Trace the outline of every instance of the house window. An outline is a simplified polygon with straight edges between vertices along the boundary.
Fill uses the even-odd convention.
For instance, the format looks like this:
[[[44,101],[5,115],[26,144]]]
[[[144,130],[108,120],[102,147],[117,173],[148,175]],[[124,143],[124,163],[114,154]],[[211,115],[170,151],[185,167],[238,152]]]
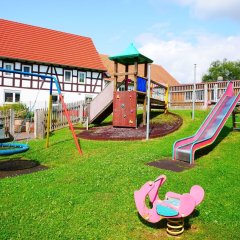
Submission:
[[[90,103],[92,101],[93,97],[89,96],[86,96],[85,99],[85,103]]]
[[[58,104],[59,102],[58,95],[52,95],[52,104]]]
[[[14,96],[15,94],[15,102],[20,102],[20,93],[19,92],[15,92]]]
[[[64,81],[67,82],[71,82],[72,80],[72,71],[66,70],[64,72]]]
[[[23,65],[22,70],[23,72],[30,73],[31,71],[31,67],[26,65]],[[29,75],[23,75],[23,77],[25,77],[29,78],[31,76]]]
[[[13,64],[11,63],[4,63],[4,68],[8,70],[13,70]],[[5,72],[4,75],[7,76],[11,76],[9,77],[13,76],[13,74],[8,72]]]
[[[84,72],[78,72],[78,82],[83,83],[85,83],[86,77],[86,73]]]
[[[5,103],[15,103],[20,102],[20,92],[16,92],[6,91],[4,93],[4,99]]]
[[[196,100],[199,101],[203,101],[204,99],[204,90],[199,90],[197,91],[196,92]]]
[[[210,90],[210,100],[213,101],[214,101],[214,95],[215,97],[214,90]]]
[[[192,101],[192,91],[187,91],[189,92],[185,92],[185,101]]]
[[[214,89],[210,90],[210,100],[214,102],[216,102],[218,99],[217,93],[217,89]]]

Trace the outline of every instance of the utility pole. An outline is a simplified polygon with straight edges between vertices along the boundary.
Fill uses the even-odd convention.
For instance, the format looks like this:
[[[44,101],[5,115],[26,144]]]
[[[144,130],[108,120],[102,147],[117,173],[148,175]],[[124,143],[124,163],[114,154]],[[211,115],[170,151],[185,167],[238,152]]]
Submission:
[[[194,115],[195,110],[195,106],[196,92],[196,68],[197,64],[194,64],[194,81],[193,86],[192,101],[192,120],[194,120],[195,114]]]
[[[148,81],[147,88],[148,86],[147,93],[147,118],[146,133],[146,140],[149,140],[149,132],[150,116],[150,93],[151,77],[151,66],[149,62],[148,65]]]

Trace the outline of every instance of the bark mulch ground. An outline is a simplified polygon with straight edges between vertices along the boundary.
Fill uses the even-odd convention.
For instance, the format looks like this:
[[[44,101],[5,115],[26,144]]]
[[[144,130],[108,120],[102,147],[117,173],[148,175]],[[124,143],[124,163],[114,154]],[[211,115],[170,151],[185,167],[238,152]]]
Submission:
[[[114,127],[112,125],[108,126],[102,126],[90,128],[89,130],[84,130],[80,132],[77,136],[84,139],[95,140],[138,140],[145,139],[146,137],[146,126],[140,126],[136,129],[137,128],[130,128]],[[164,123],[160,124],[154,123],[155,124],[150,124],[149,131],[149,138],[155,138],[164,136],[177,130],[182,124],[182,119],[180,116],[173,114],[173,115],[177,116],[176,120],[171,122],[172,123]]]
[[[39,171],[48,169],[47,167],[39,164],[40,163],[34,160],[23,160],[19,158],[17,159],[10,159],[2,161],[0,161],[0,178],[12,177],[24,174],[28,174]]]

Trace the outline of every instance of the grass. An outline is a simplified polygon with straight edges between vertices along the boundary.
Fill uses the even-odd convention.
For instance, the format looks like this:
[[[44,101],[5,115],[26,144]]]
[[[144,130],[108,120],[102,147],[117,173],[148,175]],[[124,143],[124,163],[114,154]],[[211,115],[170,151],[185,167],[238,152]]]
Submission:
[[[167,181],[161,190],[160,197],[162,198],[167,191],[174,191],[180,193],[188,192],[192,185],[199,184],[205,189],[206,196],[202,204],[198,207],[193,217],[185,220],[191,227],[186,230],[180,239],[238,239],[240,235],[238,209],[240,200],[239,187],[239,152],[238,147],[240,143],[239,132],[231,132],[231,118],[228,121],[214,145],[197,154],[196,167],[190,170],[178,173],[146,166],[145,163],[171,156],[173,143],[178,139],[192,134],[198,129],[208,112],[196,111],[194,122],[191,118],[190,111],[174,111],[182,116],[184,123],[178,131],[164,137],[147,141],[98,141],[80,140],[84,155],[79,157],[69,130],[65,129],[55,132],[50,139],[50,148],[45,149],[45,140],[34,140],[29,142],[30,150],[20,155],[14,155],[10,158],[21,157],[36,160],[50,168],[48,170],[30,174],[0,180],[0,222],[0,239],[118,239],[172,239],[165,233],[164,222],[154,225],[144,223],[138,216],[133,197],[134,190],[139,189],[147,180],[153,180],[161,174],[167,174]]]
[[[179,119],[178,118],[176,115],[168,114],[159,114],[159,111],[152,111],[150,115],[150,124],[158,123],[159,124],[163,124],[167,123],[172,124],[170,123],[175,122]]]

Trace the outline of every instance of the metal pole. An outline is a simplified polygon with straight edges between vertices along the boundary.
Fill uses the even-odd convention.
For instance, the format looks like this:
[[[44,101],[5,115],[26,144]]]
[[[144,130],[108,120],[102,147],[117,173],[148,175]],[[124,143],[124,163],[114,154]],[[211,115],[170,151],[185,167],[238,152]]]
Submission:
[[[89,125],[88,121],[89,123],[88,118],[88,117],[87,115],[86,122],[86,130],[90,129],[89,128],[89,126],[87,125]]]
[[[146,133],[146,140],[149,140],[149,128],[150,112],[150,87],[151,71],[151,66],[152,65],[148,64],[148,82],[147,97],[147,118]]]
[[[192,100],[192,104],[193,102],[192,107],[192,120],[194,120],[195,114],[194,115],[195,109],[195,105],[196,91],[196,64],[194,64],[194,80],[193,87]]]

